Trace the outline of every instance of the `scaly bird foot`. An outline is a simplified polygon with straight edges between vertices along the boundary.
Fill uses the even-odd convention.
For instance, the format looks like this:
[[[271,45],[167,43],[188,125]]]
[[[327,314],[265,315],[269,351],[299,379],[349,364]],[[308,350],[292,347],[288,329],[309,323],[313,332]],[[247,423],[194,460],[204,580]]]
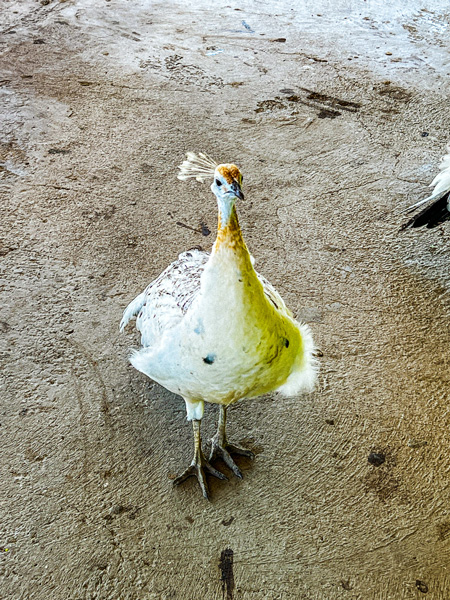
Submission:
[[[209,491],[206,479],[206,473],[208,473],[219,479],[227,480],[226,476],[211,465],[209,461],[207,461],[202,452],[195,455],[190,466],[180,475],[173,481],[173,485],[179,485],[192,476],[196,476],[199,483],[204,497],[209,500]]]
[[[243,476],[241,471],[232,458],[230,454],[235,454],[247,457],[251,459],[254,459],[254,454],[249,450],[237,445],[229,443],[225,440],[221,440],[217,434],[211,439],[211,449],[209,458],[209,462],[212,462],[217,457],[221,458],[226,465],[231,469],[236,476],[242,479]]]

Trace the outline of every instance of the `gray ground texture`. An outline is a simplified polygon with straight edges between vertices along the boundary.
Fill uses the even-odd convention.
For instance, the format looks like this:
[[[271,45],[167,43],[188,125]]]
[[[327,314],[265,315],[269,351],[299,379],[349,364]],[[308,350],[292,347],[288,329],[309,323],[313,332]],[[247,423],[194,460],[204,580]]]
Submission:
[[[225,600],[450,599],[449,386],[450,227],[399,232],[405,208],[425,195],[449,138],[450,13],[446,2],[429,0],[303,2],[242,0],[232,5],[211,2],[88,0],[2,0],[1,147],[1,295],[2,388],[0,406],[0,599],[5,600]],[[244,174],[246,201],[238,206],[244,236],[260,270],[278,289],[297,317],[309,323],[322,354],[319,386],[313,394],[285,399],[273,394],[232,407],[229,417],[229,437],[254,449],[256,460],[241,459],[244,480],[211,481],[212,502],[204,501],[195,479],[174,490],[171,481],[192,459],[192,435],[181,400],[135,371],[127,362],[128,349],[139,342],[132,327],[120,336],[117,328],[124,307],[182,251],[197,245],[209,250],[214,240],[217,207],[207,184],[177,181],[177,167],[187,150],[208,152],[219,162],[237,162]],[[204,422],[204,440],[214,432],[218,407],[207,405]],[[385,456],[383,465],[367,461],[371,452]]]

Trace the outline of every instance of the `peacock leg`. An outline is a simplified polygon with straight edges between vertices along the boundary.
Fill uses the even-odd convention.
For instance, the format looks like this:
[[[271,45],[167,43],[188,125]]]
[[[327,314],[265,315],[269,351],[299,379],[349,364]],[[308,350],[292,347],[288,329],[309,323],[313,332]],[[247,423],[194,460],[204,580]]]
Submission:
[[[206,480],[206,472],[220,479],[226,480],[227,478],[224,474],[217,470],[206,460],[201,447],[201,441],[200,428],[201,420],[193,419],[194,445],[194,456],[190,466],[180,475],[173,481],[173,485],[178,485],[185,481],[189,477],[194,476],[198,479],[203,495],[207,499],[209,499],[209,492]]]
[[[253,459],[254,455],[251,451],[240,446],[228,442],[226,436],[226,418],[227,406],[220,405],[219,420],[217,432],[211,440],[211,449],[209,459],[209,463],[217,457],[221,458],[226,465],[230,468],[237,477],[242,478],[242,472],[232,459],[231,454],[241,455]]]

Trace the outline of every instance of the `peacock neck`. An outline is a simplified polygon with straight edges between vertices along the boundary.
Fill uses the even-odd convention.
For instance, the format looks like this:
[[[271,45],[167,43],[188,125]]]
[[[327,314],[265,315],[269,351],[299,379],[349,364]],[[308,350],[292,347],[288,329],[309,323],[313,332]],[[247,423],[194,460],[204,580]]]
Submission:
[[[218,201],[218,206],[219,210],[218,217],[218,228],[216,240],[213,249],[214,253],[221,249],[231,249],[237,252],[244,252],[248,253],[242,234],[239,223],[238,217],[235,206],[235,203],[226,203]]]
[[[207,303],[217,305],[217,311],[225,310],[225,316],[236,310],[241,316],[253,311],[255,303],[264,307],[266,302],[263,288],[253,267],[252,260],[242,235],[235,206],[231,206],[229,211],[222,211],[219,203],[218,231],[216,240],[202,278],[202,297],[206,299]],[[224,302],[228,306],[228,310],[224,308]]]

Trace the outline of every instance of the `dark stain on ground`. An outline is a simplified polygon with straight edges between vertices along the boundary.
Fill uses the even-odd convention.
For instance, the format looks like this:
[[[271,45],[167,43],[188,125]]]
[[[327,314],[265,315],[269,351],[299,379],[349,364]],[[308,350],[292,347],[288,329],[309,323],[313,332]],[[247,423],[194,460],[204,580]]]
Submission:
[[[223,596],[227,600],[233,600],[233,593],[235,586],[233,570],[233,549],[227,548],[222,551],[219,563],[219,567],[221,571],[222,590]]]
[[[37,453],[31,448],[29,448],[25,450],[24,455],[25,459],[32,462],[40,462],[44,460],[45,456],[46,455],[41,455]]]
[[[210,235],[211,232],[205,223],[201,222],[201,229],[196,229],[182,222],[179,221],[175,224],[179,226],[201,234],[206,237],[206,236]]]
[[[362,106],[358,103],[344,100],[331,96],[313,91],[306,88],[301,88],[303,91],[308,93],[307,98],[309,100],[313,100],[324,103],[327,103],[333,106],[337,106],[342,109],[352,112],[355,112]]]
[[[347,591],[351,591],[353,588],[354,587],[350,584],[350,580],[341,580],[341,582],[340,582],[343,589]]]
[[[230,526],[234,520],[234,517],[232,516],[228,519],[223,519],[221,523],[225,526]]]
[[[286,107],[284,103],[278,98],[273,99],[275,100],[266,100],[258,102],[257,107],[255,110],[256,113],[264,112],[266,111],[270,111],[274,109],[282,109]]]
[[[382,96],[386,96],[390,99],[397,101],[404,102],[406,103],[410,100],[412,93],[405,89],[398,86],[393,86],[387,83],[377,92]]]
[[[362,479],[363,484],[365,485],[368,491],[374,492],[383,503],[393,499],[402,504],[408,501],[408,495],[407,490],[402,484],[401,480],[393,471],[397,466],[397,460],[389,448],[375,448],[368,456],[369,471]]]
[[[401,491],[400,483],[398,479],[388,472],[381,470],[373,470],[363,478],[363,482],[367,489],[375,493],[381,502],[385,502],[395,498],[397,502],[406,502],[405,493]]]
[[[428,587],[426,583],[420,580],[416,580],[415,584],[417,589],[421,592],[425,594],[428,592]]]
[[[0,321],[0,333],[7,333],[11,328],[9,324],[8,323],[4,321]]]
[[[344,100],[305,88],[301,88],[302,94],[295,94],[290,88],[283,88],[280,93],[291,94],[285,99],[277,96],[273,99],[266,100],[258,102],[255,112],[259,113],[276,109],[285,109],[290,106],[285,103],[286,99],[290,103],[299,103],[314,108],[319,111],[317,115],[320,119],[329,118],[333,119],[343,114],[336,109],[344,110],[350,112],[356,112],[360,109],[361,105],[356,102]]]
[[[49,155],[50,154],[66,154],[70,153],[70,150],[64,149],[52,148],[48,150]]]
[[[323,63],[327,63],[328,61],[328,60],[316,57],[317,56],[307,55],[306,54],[306,58],[307,58],[316,62]]]
[[[329,118],[333,119],[342,114],[338,111],[334,111],[326,109],[322,109],[317,115],[319,119]]]
[[[111,514],[116,515],[120,515],[126,512],[131,510],[133,508],[120,505],[115,505],[110,509]]]
[[[445,521],[443,522],[438,524],[437,527],[438,540],[443,541],[450,537],[450,521]]]

